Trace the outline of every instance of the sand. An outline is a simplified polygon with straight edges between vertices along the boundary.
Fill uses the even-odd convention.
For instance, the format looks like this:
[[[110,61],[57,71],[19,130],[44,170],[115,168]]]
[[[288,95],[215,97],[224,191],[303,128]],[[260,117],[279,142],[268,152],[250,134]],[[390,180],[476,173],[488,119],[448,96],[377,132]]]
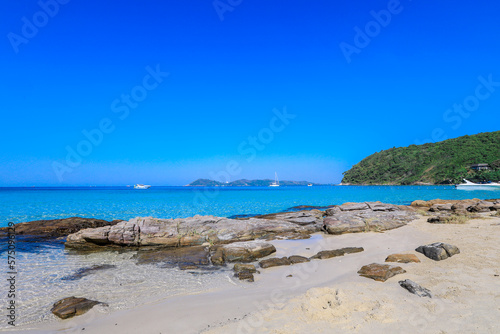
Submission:
[[[317,234],[310,240],[273,242],[278,250],[276,256],[302,255],[310,256],[321,250],[353,246],[366,248],[364,252],[341,257],[261,270],[254,283],[234,281],[231,289],[167,298],[159,302],[134,309],[104,315],[96,308],[77,318],[41,325],[36,329],[20,328],[20,332],[33,333],[84,333],[107,333],[111,332],[132,333],[353,333],[500,333],[500,246],[500,218],[472,220],[463,225],[444,225],[430,224],[423,218],[414,221],[404,227],[382,233],[362,233],[333,236]],[[387,255],[400,252],[416,254],[422,263],[398,264],[408,272],[395,276],[383,283],[358,276],[356,272],[363,265],[375,262],[383,264]],[[458,246],[461,253],[442,261],[434,261],[414,251],[416,247],[433,242],[445,242]],[[433,298],[422,298],[411,294],[399,286],[398,280],[411,279],[431,291]]]

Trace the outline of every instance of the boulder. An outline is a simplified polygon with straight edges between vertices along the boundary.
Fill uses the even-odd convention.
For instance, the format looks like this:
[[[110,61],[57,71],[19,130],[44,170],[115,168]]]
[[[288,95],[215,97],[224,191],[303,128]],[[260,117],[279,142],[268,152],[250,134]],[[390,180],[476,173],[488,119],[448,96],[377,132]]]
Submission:
[[[435,204],[430,207],[429,211],[434,212],[440,212],[445,211],[449,212],[452,211],[453,204],[449,203],[445,203],[447,204]]]
[[[115,265],[105,264],[103,265],[96,265],[89,267],[81,268],[79,269],[74,273],[68,276],[62,277],[61,280],[67,280],[71,281],[80,279],[88,275],[95,273],[95,272],[114,268],[116,267]]]
[[[460,253],[460,250],[455,246],[446,243],[438,242],[439,243],[428,244],[430,245],[419,246],[416,251],[423,254],[427,257],[436,261],[447,259],[447,258]]]
[[[252,262],[258,259],[269,255],[276,252],[276,248],[271,244],[264,241],[250,241],[246,242],[237,242],[225,245],[221,247],[222,251],[222,255],[224,262]]]
[[[208,243],[215,245],[235,242],[252,240],[269,236],[276,237],[283,234],[307,235],[318,230],[320,226],[304,226],[284,220],[279,220],[252,218],[244,220],[232,219],[209,216],[194,216],[194,217],[174,219],[136,218],[110,226],[91,229],[85,229],[68,236],[65,245],[70,248],[83,249],[102,249],[112,247],[177,247],[198,246]]]
[[[71,218],[48,220],[43,220],[33,221],[15,224],[16,235],[35,236],[38,238],[57,238],[66,236],[77,232],[83,229],[92,228],[96,228],[106,226],[112,226],[118,224],[122,220],[117,220],[109,221],[91,218],[71,217]],[[0,235],[7,234],[8,228],[6,227],[0,229]]]
[[[233,268],[233,270],[235,273],[246,272],[252,273],[256,273],[257,271],[255,266],[251,264],[235,264]]]
[[[346,254],[361,252],[365,250],[361,247],[345,247],[347,248],[343,248],[334,250],[327,250],[321,251],[316,254],[309,259],[326,259],[334,257],[343,256]]]
[[[496,211],[495,204],[491,202],[483,201],[481,201],[474,205],[467,208],[468,213],[469,212],[476,213],[481,213],[493,211]]]
[[[290,260],[286,257],[282,257],[284,258],[274,258],[263,260],[259,262],[260,267],[264,269],[267,268],[278,266],[290,265],[292,264]]]
[[[65,319],[80,315],[85,313],[96,305],[99,304],[103,304],[100,302],[91,300],[84,298],[78,298],[72,297],[65,298],[54,303],[51,312],[58,317],[62,319]]]
[[[396,275],[401,274],[406,272],[405,270],[398,266],[387,265],[381,264],[373,263],[368,265],[363,266],[358,272],[359,275],[365,277],[373,279],[377,281],[381,281],[383,282],[392,277]]]
[[[397,282],[401,285],[400,286],[412,293],[420,297],[427,297],[432,298],[432,296],[429,290],[420,286],[420,285],[408,279]]]
[[[385,262],[389,262],[406,263],[417,263],[421,262],[416,255],[412,254],[390,254],[385,260]]]

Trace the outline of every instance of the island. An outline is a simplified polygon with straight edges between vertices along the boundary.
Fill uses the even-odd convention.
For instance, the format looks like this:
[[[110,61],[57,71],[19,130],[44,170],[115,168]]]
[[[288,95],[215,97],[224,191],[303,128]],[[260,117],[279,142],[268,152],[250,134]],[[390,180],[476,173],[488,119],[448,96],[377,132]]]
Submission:
[[[220,187],[224,186],[231,187],[242,187],[246,186],[255,187],[265,187],[269,186],[274,183],[274,180],[269,179],[255,180],[241,179],[229,182],[226,183],[208,179],[198,179],[185,186],[208,187]],[[326,185],[305,181],[279,181],[279,186],[306,186],[310,185],[317,186]]]

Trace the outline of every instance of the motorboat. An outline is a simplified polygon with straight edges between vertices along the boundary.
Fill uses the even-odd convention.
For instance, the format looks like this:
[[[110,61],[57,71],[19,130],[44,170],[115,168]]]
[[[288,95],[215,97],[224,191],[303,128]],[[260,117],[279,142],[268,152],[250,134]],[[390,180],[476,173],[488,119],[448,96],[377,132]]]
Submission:
[[[134,189],[148,189],[152,186],[151,185],[137,184],[135,186],[134,184]]]
[[[455,186],[456,189],[467,190],[500,190],[500,183],[491,182],[483,183],[474,183],[465,179],[464,180],[465,183],[457,184]]]

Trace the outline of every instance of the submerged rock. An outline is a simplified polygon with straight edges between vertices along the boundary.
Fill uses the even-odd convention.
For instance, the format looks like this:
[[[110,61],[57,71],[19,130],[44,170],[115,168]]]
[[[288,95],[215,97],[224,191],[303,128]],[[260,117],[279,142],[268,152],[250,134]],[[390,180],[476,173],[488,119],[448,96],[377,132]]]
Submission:
[[[75,217],[69,217],[71,218],[48,220],[33,221],[15,224],[16,235],[36,236],[38,238],[57,238],[66,236],[77,232],[83,229],[92,228],[96,228],[106,226],[110,226],[118,224],[121,220],[108,221],[99,219]],[[0,229],[0,235],[7,234],[9,228],[5,227]]]
[[[424,288],[418,284],[408,279],[397,282],[401,285],[400,286],[412,293],[420,297],[427,297],[432,298],[431,291],[425,288]]]
[[[161,266],[169,268],[178,267],[183,270],[191,269],[195,269],[201,266],[206,266],[210,264],[208,247],[200,246],[196,246],[194,247],[187,247],[170,249],[141,250],[133,257],[137,259],[137,264],[160,264]]]
[[[62,319],[65,319],[80,315],[85,313],[96,305],[99,304],[104,304],[97,301],[90,300],[85,298],[78,298],[72,297],[65,298],[54,303],[51,312],[58,317]]]
[[[428,244],[430,245],[419,246],[416,251],[423,254],[427,257],[436,261],[447,259],[447,258],[460,253],[460,250],[455,246],[446,243],[438,242],[439,243]]]
[[[373,279],[377,281],[381,281],[383,282],[392,277],[399,274],[407,272],[402,268],[398,266],[387,265],[381,264],[373,263],[368,265],[363,266],[358,272],[359,275],[365,277]]]
[[[71,280],[69,281],[81,279],[86,276],[94,273],[98,271],[115,268],[117,266],[113,265],[106,264],[102,265],[95,265],[90,267],[82,268],[78,269],[74,274],[67,276],[61,278],[61,280]]]
[[[412,254],[390,254],[385,260],[385,262],[389,262],[406,263],[419,263],[421,262],[416,255]]]
[[[245,280],[249,282],[254,282],[254,277],[253,273],[245,271],[241,272],[239,272],[234,275],[240,279],[238,280]]]

